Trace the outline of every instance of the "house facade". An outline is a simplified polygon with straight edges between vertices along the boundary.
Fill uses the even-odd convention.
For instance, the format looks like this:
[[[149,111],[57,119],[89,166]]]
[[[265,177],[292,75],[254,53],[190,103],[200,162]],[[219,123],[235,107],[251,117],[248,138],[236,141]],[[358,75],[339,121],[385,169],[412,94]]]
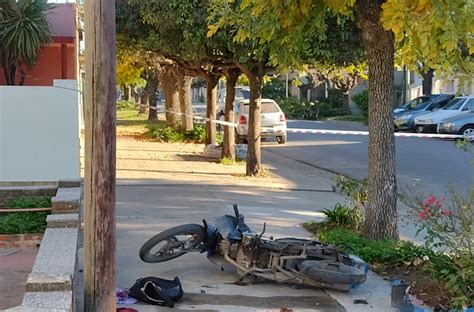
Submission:
[[[31,68],[26,68],[26,73],[25,86],[53,86],[53,81],[57,79],[77,80],[78,66],[78,48],[79,44],[77,20],[77,5],[74,3],[64,3],[60,4],[55,4],[53,8],[46,14],[52,28],[52,42],[42,48],[37,64]],[[6,85],[3,73],[0,76],[0,85]],[[19,72],[16,76],[19,77]]]

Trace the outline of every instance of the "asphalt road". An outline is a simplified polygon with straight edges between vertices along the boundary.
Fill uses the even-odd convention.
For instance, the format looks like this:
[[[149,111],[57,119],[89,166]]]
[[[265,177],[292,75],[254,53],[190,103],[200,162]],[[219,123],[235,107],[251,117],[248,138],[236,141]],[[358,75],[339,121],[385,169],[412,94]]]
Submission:
[[[441,195],[450,187],[466,193],[471,189],[473,174],[472,156],[456,147],[453,140],[413,138],[397,137],[396,142],[396,166],[400,190],[409,185],[418,189],[425,194]],[[274,142],[264,143],[265,150],[324,169],[351,177],[361,179],[367,177],[368,141],[368,136],[342,135],[330,135],[289,133],[287,145],[279,145]],[[367,130],[367,127],[359,123],[331,121],[288,121],[288,128],[348,130]]]

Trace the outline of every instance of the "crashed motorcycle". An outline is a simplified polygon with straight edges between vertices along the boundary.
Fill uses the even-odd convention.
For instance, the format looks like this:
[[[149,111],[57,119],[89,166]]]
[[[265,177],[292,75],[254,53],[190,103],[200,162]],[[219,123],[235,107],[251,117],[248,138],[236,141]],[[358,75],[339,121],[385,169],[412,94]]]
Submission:
[[[239,275],[239,283],[254,283],[260,278],[271,280],[281,283],[288,283],[347,291],[365,282],[368,269],[368,265],[358,257],[341,252],[337,247],[312,240],[293,238],[283,238],[277,239],[263,237],[267,225],[264,224],[262,233],[258,234],[253,231],[245,224],[243,215],[239,213],[238,206],[234,205],[234,216],[226,215],[219,217],[211,223],[203,219],[203,226],[196,224],[187,224],[174,227],[157,234],[144,243],[140,250],[140,258],[146,263],[157,263],[171,260],[190,252],[208,252],[208,257],[212,262],[215,257],[222,257],[228,263],[235,267]]]

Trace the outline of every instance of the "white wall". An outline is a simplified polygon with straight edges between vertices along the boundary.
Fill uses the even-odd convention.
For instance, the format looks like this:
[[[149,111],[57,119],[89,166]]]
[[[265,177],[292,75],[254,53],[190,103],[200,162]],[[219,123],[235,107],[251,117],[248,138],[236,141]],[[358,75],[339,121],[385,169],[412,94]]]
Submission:
[[[78,106],[77,85],[76,80],[54,80],[54,87],[10,86],[0,86],[0,182],[20,182],[41,181],[80,180],[79,110]]]

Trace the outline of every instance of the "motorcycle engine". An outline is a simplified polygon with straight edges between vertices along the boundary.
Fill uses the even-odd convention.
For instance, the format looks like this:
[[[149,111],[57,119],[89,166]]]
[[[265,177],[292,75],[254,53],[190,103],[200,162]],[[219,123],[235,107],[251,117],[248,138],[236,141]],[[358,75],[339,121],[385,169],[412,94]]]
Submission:
[[[236,262],[246,268],[250,268],[252,266],[253,256],[254,258],[254,253],[256,250],[256,243],[255,234],[254,234],[248,233],[250,234],[243,234],[237,254]]]

